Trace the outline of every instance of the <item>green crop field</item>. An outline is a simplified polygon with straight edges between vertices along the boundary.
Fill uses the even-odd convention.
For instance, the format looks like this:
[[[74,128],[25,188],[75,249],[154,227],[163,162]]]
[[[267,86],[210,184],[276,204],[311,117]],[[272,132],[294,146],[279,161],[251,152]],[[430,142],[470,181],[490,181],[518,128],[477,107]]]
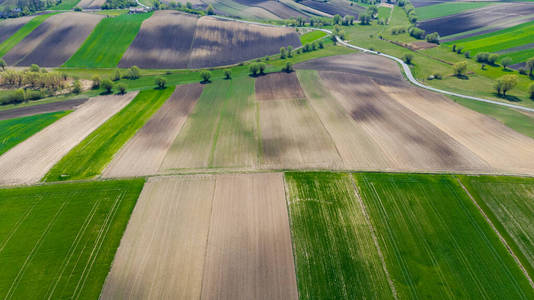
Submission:
[[[111,160],[113,156],[148,120],[161,106],[174,91],[174,87],[161,90],[149,90],[141,91],[128,105],[93,132],[58,162],[48,173],[43,180],[46,181],[55,181],[91,178],[99,174]]]
[[[512,64],[520,63],[521,62],[525,62],[529,59],[534,57],[534,48],[530,48],[532,49],[526,49],[518,51],[516,51],[508,53],[504,53],[500,55],[500,59],[502,60],[502,58],[508,57],[512,60]]]
[[[394,174],[356,174],[355,177],[363,199],[375,228],[388,270],[394,282],[399,298],[414,298],[497,299],[533,299],[534,292],[526,277],[471,200],[452,176],[438,175]]]
[[[50,8],[50,10],[71,10],[81,1],[79,0],[62,0],[59,4]]]
[[[352,180],[349,174],[325,173],[286,173],[286,180],[288,188],[288,202],[295,259],[299,294],[301,299],[388,299],[393,297],[376,248],[372,238],[371,231],[356,196]]]
[[[420,7],[416,7],[416,12],[419,20],[424,20],[442,17],[450,15],[457,14],[463,12],[467,10],[475,9],[487,6],[495,3],[491,2],[445,2],[447,3],[442,3]]]
[[[304,45],[308,43],[310,43],[323,37],[327,35],[325,32],[316,30],[314,31],[308,32],[300,36],[300,40],[302,45]]]
[[[0,298],[5,299],[97,299],[129,218],[144,183],[144,178],[130,181],[113,181],[58,184],[20,188],[0,189],[0,267]]]
[[[32,19],[18,30],[11,36],[2,43],[0,45],[0,57],[2,57],[8,53],[13,47],[21,41],[36,28],[45,20],[49,17],[58,13],[52,13],[50,14],[46,14],[37,16]]]
[[[528,271],[531,277],[534,275],[534,229],[532,225],[534,222],[534,178],[528,178],[497,176],[461,176],[461,180],[498,229]]]
[[[84,43],[77,51],[64,65],[66,67],[102,67],[109,68],[116,67],[125,52],[134,39],[138,32],[143,21],[152,15],[152,13],[144,14],[122,14],[118,16],[105,18],[96,26],[91,34]]]
[[[55,112],[18,118],[4,120],[0,120],[0,155],[6,152],[16,145],[54,122],[69,113],[68,111]]]

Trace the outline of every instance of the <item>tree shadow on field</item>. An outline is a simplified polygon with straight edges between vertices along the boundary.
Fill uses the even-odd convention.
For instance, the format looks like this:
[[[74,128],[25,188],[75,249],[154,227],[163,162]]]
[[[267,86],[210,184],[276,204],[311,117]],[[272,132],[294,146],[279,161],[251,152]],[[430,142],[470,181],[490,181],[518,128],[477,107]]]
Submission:
[[[493,94],[494,96],[499,98],[504,99],[511,102],[520,102],[523,101],[519,98],[515,96],[511,95],[505,95],[507,96],[500,95],[494,92]]]

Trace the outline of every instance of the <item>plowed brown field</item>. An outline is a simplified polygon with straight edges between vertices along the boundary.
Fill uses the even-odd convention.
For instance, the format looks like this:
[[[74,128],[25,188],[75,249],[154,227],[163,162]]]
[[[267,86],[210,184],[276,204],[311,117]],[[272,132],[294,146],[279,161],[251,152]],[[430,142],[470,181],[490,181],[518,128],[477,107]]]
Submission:
[[[86,9],[100,9],[102,5],[104,5],[106,1],[104,0],[81,0],[76,6]]]
[[[27,66],[33,64],[37,64],[44,67],[52,67],[61,65],[74,54],[92,31],[94,27],[103,17],[102,15],[72,12],[67,12],[52,16],[47,19],[7,53],[4,58],[9,65]]]
[[[103,177],[119,177],[138,176],[156,174],[165,156],[173,141],[180,131],[188,116],[195,104],[202,91],[202,86],[198,84],[187,85],[177,86],[173,94],[152,118],[147,123],[116,155],[113,160],[103,173]]]
[[[103,96],[90,99],[73,112],[54,123],[0,156],[0,185],[27,184],[36,183],[47,173],[50,168],[75,146],[108,119],[124,107],[132,100],[136,93],[129,93],[123,96]]]
[[[297,299],[297,290],[282,174],[249,174],[241,175],[153,177],[146,184],[123,237],[101,295],[101,299],[215,299]]]
[[[263,76],[258,77],[255,82],[255,89],[256,99],[260,101],[267,100],[301,99],[305,97],[295,72],[292,73],[273,73]]]
[[[26,17],[13,18],[7,19],[0,22],[0,43],[4,42],[7,39],[33,18],[35,16],[24,16]]]

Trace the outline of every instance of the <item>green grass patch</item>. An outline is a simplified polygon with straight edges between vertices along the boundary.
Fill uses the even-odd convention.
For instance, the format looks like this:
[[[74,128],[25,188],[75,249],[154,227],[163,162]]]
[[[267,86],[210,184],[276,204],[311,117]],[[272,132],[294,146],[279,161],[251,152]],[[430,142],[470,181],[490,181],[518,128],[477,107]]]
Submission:
[[[0,296],[4,299],[97,299],[111,266],[112,261],[129,218],[144,183],[144,178],[127,181],[113,181],[58,184],[20,188],[0,189],[0,269]]]
[[[13,147],[31,136],[69,113],[69,111],[61,111],[55,112],[31,116],[17,118],[4,120],[0,120],[0,155],[6,152]]]
[[[36,28],[45,20],[51,16],[58,13],[52,13],[50,14],[46,14],[37,16],[33,18],[2,43],[0,45],[0,57],[2,57],[8,53],[13,47],[21,41]]]
[[[387,281],[377,250],[373,241],[370,228],[355,193],[354,187],[350,175],[337,173],[286,173],[286,180],[288,188],[288,202],[299,293],[300,299],[392,299],[392,293]]]
[[[143,21],[151,16],[152,13],[144,14],[124,14],[114,17],[110,17],[102,19],[92,32],[81,47],[77,51],[64,65],[66,67],[90,67],[94,68],[98,67],[105,68],[109,68],[116,67],[126,50],[133,41],[139,30]]]
[[[391,12],[391,8],[382,6],[379,6],[378,9],[378,19],[382,18],[387,22],[388,18],[389,19]]]
[[[314,30],[301,35],[300,36],[300,40],[302,45],[306,45],[304,44],[310,43],[323,37],[327,35],[326,33],[322,31]]]
[[[469,10],[484,7],[495,3],[489,2],[447,2],[428,6],[418,7],[416,9],[417,16],[420,21],[430,19],[437,18],[460,13]]]
[[[148,120],[161,106],[173,92],[175,88],[169,88],[162,90],[149,90],[141,91],[128,105],[93,132],[58,162],[48,173],[43,180],[46,181],[54,181],[80,179],[86,179],[99,175],[104,168],[111,160],[113,156]]]
[[[534,178],[528,178],[497,176],[460,176],[461,180],[466,187],[494,224],[526,268],[531,277],[534,276],[534,229],[532,225],[534,222]]]
[[[489,116],[499,121],[510,128],[527,136],[534,138],[534,118],[526,114],[510,108],[493,104],[470,100],[453,96],[448,96],[456,102],[468,108]]]
[[[527,279],[499,239],[454,177],[441,175],[391,174],[355,174],[362,197],[378,235],[378,240],[385,259],[388,270],[394,282],[399,298],[426,298],[477,299],[485,298],[492,299],[532,299],[534,292]]]

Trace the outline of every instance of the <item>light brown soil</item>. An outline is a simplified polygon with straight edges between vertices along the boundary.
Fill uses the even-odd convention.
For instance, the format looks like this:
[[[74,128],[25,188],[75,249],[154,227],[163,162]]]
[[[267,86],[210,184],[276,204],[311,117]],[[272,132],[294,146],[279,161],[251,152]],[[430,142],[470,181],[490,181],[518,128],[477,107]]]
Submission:
[[[208,242],[202,287],[202,299],[297,299],[298,295],[287,211],[282,174],[224,175],[217,177]]]
[[[191,84],[178,86],[173,94],[159,110],[145,125],[116,155],[113,160],[103,173],[103,177],[123,177],[149,175],[156,174],[165,156],[173,141],[180,131],[188,116],[195,104],[202,91],[202,85],[198,84]]]
[[[433,48],[438,46],[438,45],[434,43],[430,43],[425,41],[417,41],[408,44],[409,48],[415,50],[428,49]]]
[[[260,122],[263,152],[263,168],[314,168],[318,167],[331,168],[340,168],[342,161],[338,154],[330,136],[321,123],[320,119],[309,105],[308,100],[278,100],[260,102]]]
[[[102,5],[104,5],[106,1],[104,0],[82,0],[75,6],[80,7],[86,9],[100,9]]]
[[[295,72],[287,73],[279,72],[281,73],[271,73],[267,75],[258,77],[255,81],[255,91],[256,99],[260,101],[269,100],[299,99],[306,98],[301,87]]]
[[[53,67],[61,65],[74,54],[92,31],[95,26],[103,17],[102,15],[74,12],[67,12],[52,16],[47,19],[7,53],[4,58],[9,65],[28,66],[32,64],[37,64],[44,67]]]
[[[123,96],[103,96],[90,99],[73,112],[54,123],[0,156],[0,185],[27,184],[36,183],[47,173],[49,169],[74,147],[109,118],[119,111],[131,101],[137,93],[129,93]]]
[[[215,178],[211,176],[183,177],[168,177],[150,178],[143,189],[116,254],[115,258],[101,294],[101,299],[200,299],[202,278],[213,196],[215,185]]]

